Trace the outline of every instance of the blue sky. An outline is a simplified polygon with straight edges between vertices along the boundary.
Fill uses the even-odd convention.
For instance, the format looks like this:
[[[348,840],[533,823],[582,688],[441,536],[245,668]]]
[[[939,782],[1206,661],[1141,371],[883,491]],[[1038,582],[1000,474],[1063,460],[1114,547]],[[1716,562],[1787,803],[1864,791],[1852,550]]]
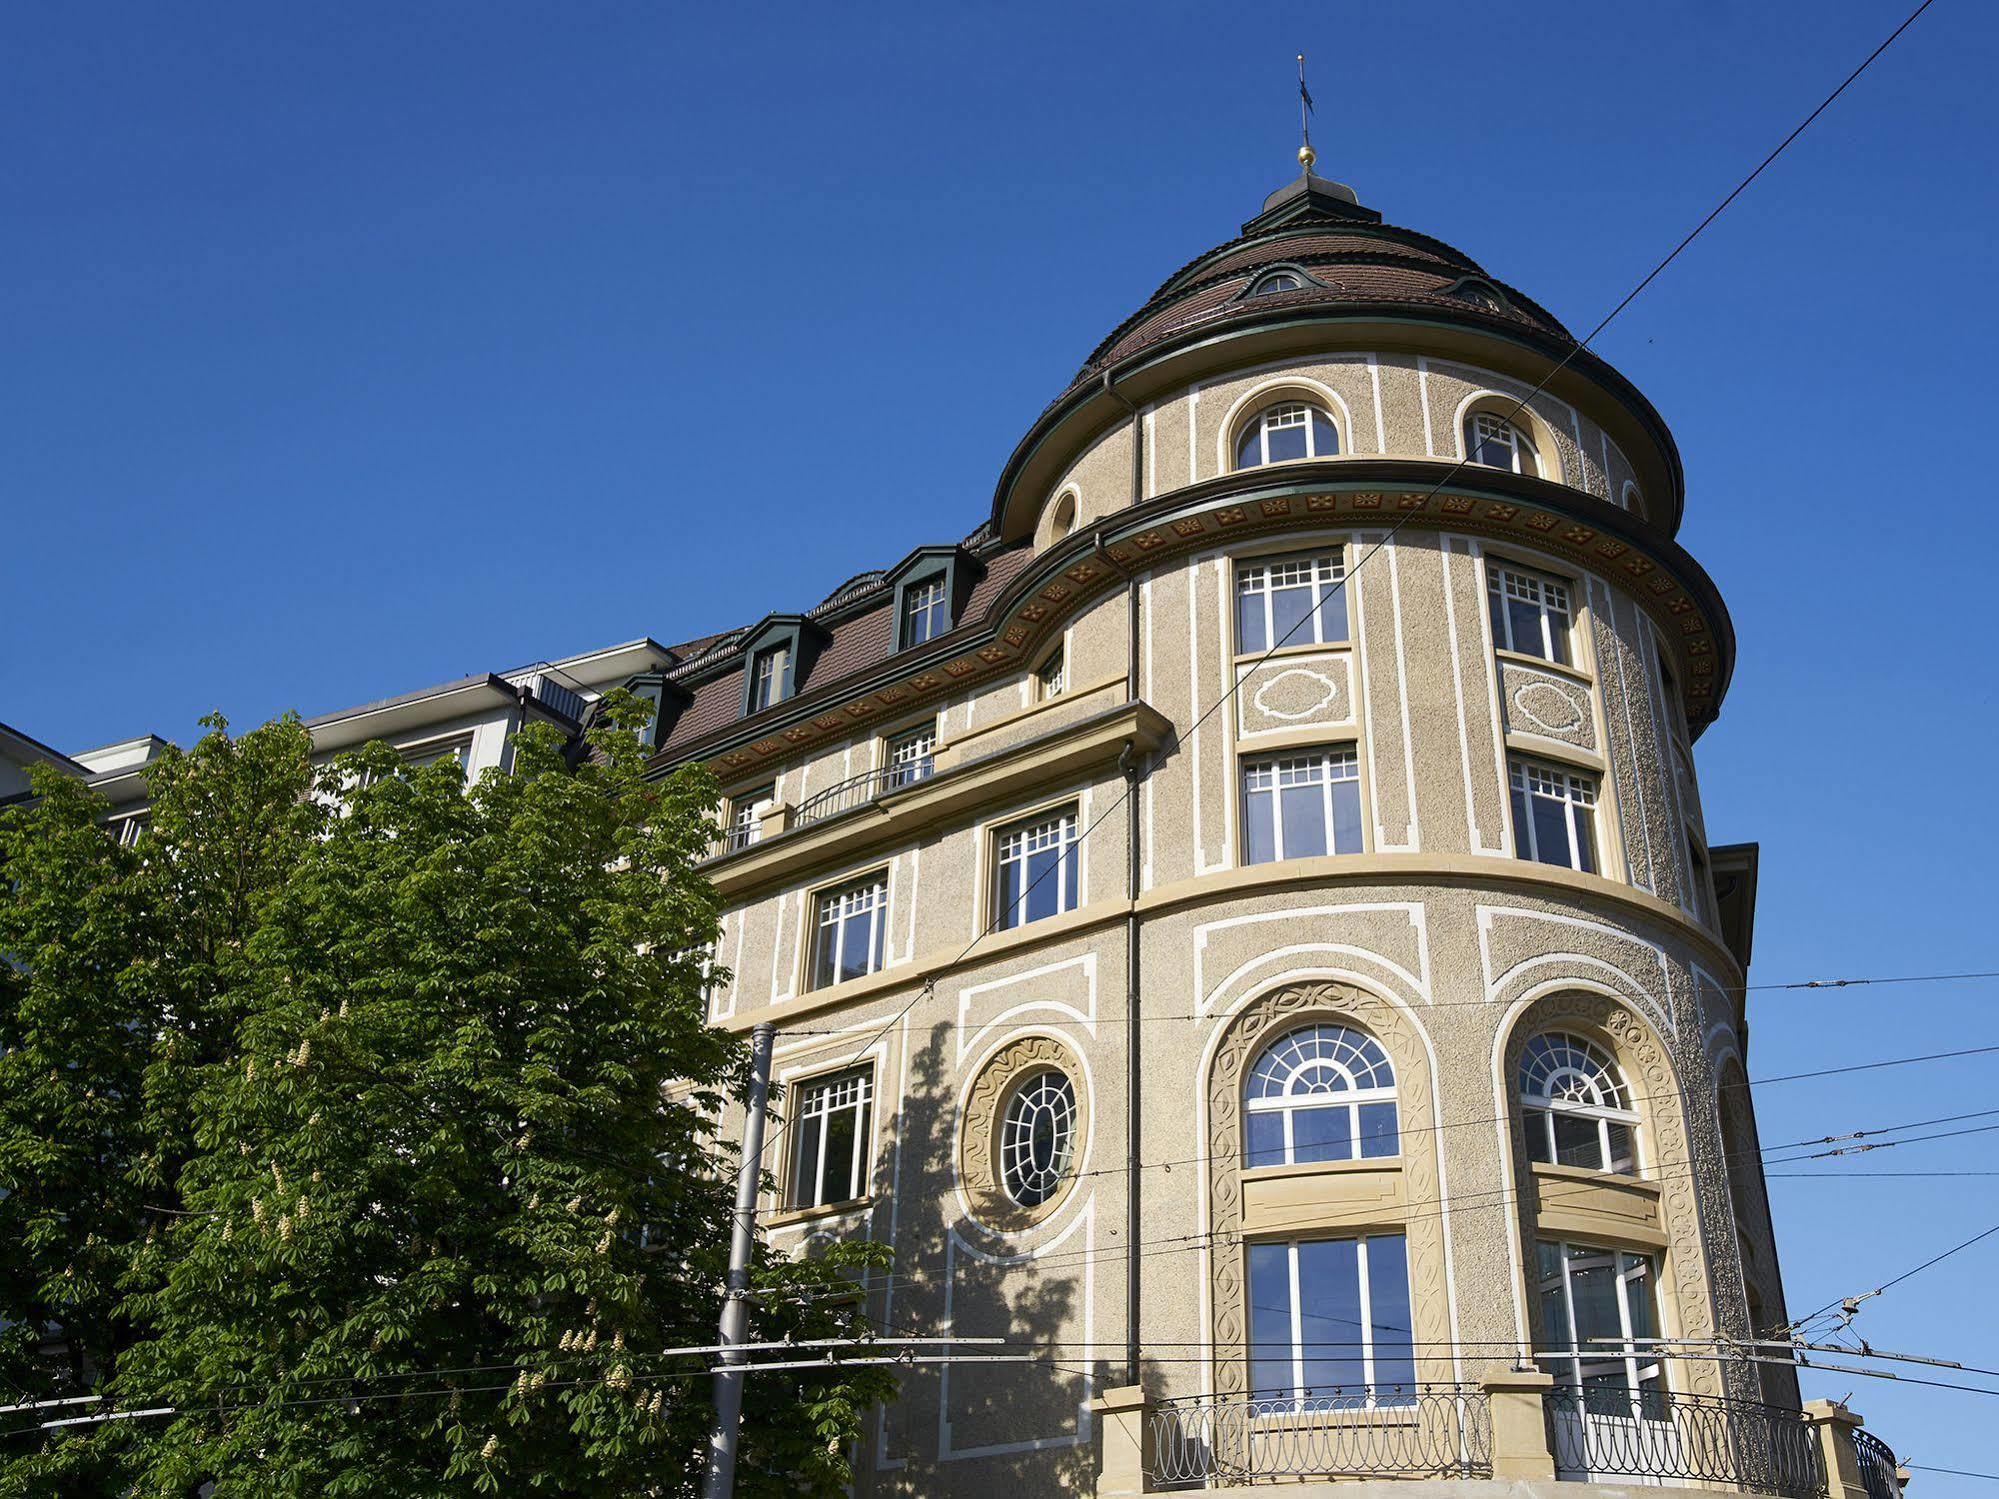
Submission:
[[[669,641],[816,601],[849,574],[976,525],[1009,447],[1096,341],[1174,267],[1225,237],[1295,170],[1294,50],[1311,54],[1322,166],[1392,220],[1441,236],[1584,330],[1902,17],[1901,3],[1710,3],[1646,6],[907,6],[12,6],[0,19],[0,536],[0,718],[69,750],[151,730],[184,740],[212,707],[245,725],[645,634]],[[1987,558],[1995,194],[1989,76],[1999,12],[1943,0],[1603,337],[1598,348],[1649,393],[1679,436],[1691,485],[1684,538],[1731,602],[1742,654],[1724,716],[1699,747],[1711,831],[1764,844],[1756,980],[1999,968],[1988,861],[1999,827],[1985,771],[1995,727]],[[1999,1218],[1999,1177],[1773,1180],[1792,1308],[1867,1289]],[[1993,982],[1754,996],[1752,1071],[1765,1075],[1999,1040]],[[1999,1061],[1986,1057],[1760,1089],[1763,1140],[1773,1143],[1990,1107]],[[1999,1365],[1998,1237],[1870,1302],[1861,1323],[1875,1344]],[[1989,1398],[1829,1377],[1908,1458],[1988,1470]],[[1864,1156],[1868,1170],[1986,1169],[1995,1134]],[[1923,1474],[1922,1495],[1993,1490]]]

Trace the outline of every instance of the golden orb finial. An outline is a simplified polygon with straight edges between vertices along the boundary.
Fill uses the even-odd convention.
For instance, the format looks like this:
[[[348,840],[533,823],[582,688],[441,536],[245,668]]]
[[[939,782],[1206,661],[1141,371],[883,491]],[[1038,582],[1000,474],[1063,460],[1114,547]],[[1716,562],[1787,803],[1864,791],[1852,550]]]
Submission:
[[[1297,153],[1299,162],[1305,173],[1309,175],[1316,160],[1316,151],[1308,144],[1301,147]]]

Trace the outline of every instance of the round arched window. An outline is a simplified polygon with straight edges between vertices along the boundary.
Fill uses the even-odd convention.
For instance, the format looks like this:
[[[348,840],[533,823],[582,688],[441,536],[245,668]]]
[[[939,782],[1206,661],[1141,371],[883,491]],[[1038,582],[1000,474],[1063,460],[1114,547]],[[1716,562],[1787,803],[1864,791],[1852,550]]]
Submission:
[[[1519,1085],[1529,1154],[1534,1161],[1635,1176],[1637,1116],[1616,1066],[1596,1045],[1578,1036],[1547,1032],[1530,1040],[1521,1059]]]
[[[1395,1155],[1399,1152],[1393,1068],[1378,1042],[1362,1031],[1335,1023],[1316,1023],[1289,1030],[1259,1053],[1244,1082],[1244,1101],[1247,1137],[1244,1163],[1247,1167]]]
[[[1076,1100],[1072,1083],[1063,1072],[1051,1069],[1034,1074],[1015,1091],[1005,1109],[1000,1138],[1001,1181],[1009,1197],[1023,1207],[1038,1207],[1056,1194],[1070,1165],[1076,1137]]]
[[[1057,501],[1050,523],[1050,541],[1059,541],[1068,535],[1073,528],[1076,515],[1076,496],[1072,493],[1066,493]]]
[[[1523,426],[1491,412],[1477,411],[1467,417],[1464,429],[1465,450],[1469,462],[1539,477],[1541,471],[1536,449]]]
[[[1339,453],[1339,435],[1333,421],[1320,406],[1289,400],[1265,408],[1244,427],[1236,444],[1235,467],[1241,470],[1278,462],[1335,456]]]
[[[1249,293],[1251,297],[1300,290],[1305,286],[1304,278],[1298,273],[1279,269],[1268,274],[1254,285]]]

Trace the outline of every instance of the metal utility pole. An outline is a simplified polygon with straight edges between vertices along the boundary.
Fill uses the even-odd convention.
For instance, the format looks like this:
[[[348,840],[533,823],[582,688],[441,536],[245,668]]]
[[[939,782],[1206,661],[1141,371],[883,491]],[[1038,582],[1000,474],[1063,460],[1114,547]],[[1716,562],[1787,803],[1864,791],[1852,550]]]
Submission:
[[[706,1499],[732,1499],[738,1442],[745,1366],[749,1355],[739,1347],[747,1338],[749,1273],[752,1259],[766,1109],[775,1026],[767,1021],[752,1030],[752,1067],[737,1188],[726,1292],[719,1323],[720,1363],[712,1375],[715,1415],[704,1494]]]

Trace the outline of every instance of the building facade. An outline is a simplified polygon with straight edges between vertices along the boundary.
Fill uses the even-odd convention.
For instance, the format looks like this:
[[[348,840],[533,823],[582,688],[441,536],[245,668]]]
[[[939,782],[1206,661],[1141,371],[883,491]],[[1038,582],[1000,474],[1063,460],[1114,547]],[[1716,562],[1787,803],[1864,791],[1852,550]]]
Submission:
[[[895,1269],[867,1280],[868,1305],[891,1334],[1002,1340],[955,1354],[1032,1351],[1033,1361],[913,1364],[861,1456],[860,1493],[1108,1492],[1363,1476],[1667,1482],[1801,1494],[1893,1490],[1893,1460],[1838,1410],[1801,1411],[1794,1372],[1745,1347],[1787,1320],[1743,1059],[1756,850],[1709,842],[1691,750],[1719,711],[1733,659],[1730,621],[1714,583],[1675,541],[1685,490],[1674,439],[1646,398],[1534,302],[1429,236],[1394,227],[1308,167],[1232,239],[1187,264],[1103,341],[1016,447],[978,530],[849,581],[804,613],[772,613],[662,674],[659,770],[698,760],[724,780],[725,835],[709,870],[727,902],[712,1019],[737,1030],[776,1026],[764,1232],[794,1253],[849,1235],[893,1245]]]

